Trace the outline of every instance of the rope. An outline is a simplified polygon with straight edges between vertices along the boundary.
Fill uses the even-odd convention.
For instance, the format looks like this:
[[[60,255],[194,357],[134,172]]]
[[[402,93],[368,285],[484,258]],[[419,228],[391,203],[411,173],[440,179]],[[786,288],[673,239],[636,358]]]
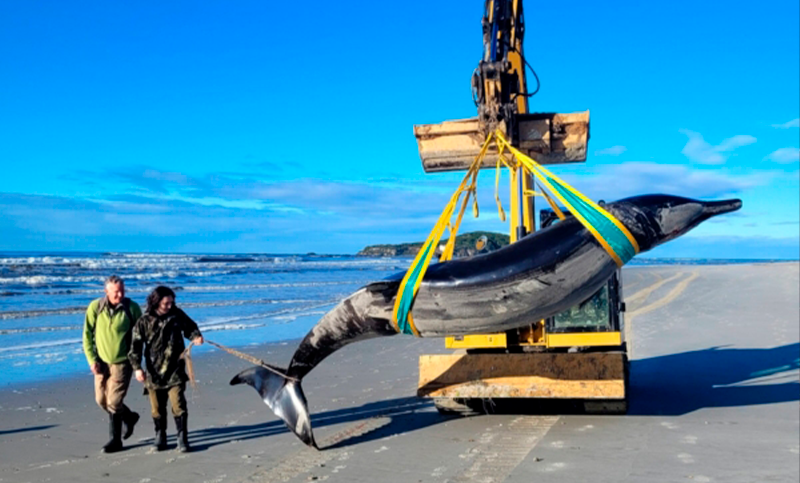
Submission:
[[[206,339],[205,342],[228,353],[265,369],[290,381],[299,382],[299,379],[287,375],[271,366],[262,360],[245,353],[236,350]],[[194,379],[194,373],[191,361],[191,349],[194,343],[190,342],[188,346],[181,355],[180,357],[187,361],[187,374],[193,387],[196,387],[196,383]]]
[[[191,349],[194,344],[191,340],[188,346],[181,355],[180,358],[184,359],[186,367],[186,371],[189,378],[190,384],[193,390],[194,391],[198,389],[194,373],[193,363],[191,357]]]

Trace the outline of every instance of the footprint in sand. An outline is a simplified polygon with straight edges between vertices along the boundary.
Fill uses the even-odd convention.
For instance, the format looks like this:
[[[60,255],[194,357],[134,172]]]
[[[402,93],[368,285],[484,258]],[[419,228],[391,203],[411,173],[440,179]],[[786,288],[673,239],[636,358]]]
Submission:
[[[544,471],[549,472],[553,472],[561,470],[565,468],[566,467],[566,463],[560,462],[550,463],[546,468],[545,466]]]
[[[447,467],[439,467],[434,469],[431,475],[432,477],[436,478],[440,477],[444,474],[447,469]]]

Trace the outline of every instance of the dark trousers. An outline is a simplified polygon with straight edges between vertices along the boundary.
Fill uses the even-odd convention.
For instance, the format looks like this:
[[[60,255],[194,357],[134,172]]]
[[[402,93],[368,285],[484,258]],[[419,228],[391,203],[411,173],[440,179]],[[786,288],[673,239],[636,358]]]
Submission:
[[[156,389],[148,388],[148,392],[151,405],[151,413],[153,418],[163,418],[167,416],[167,400],[170,400],[171,409],[174,416],[183,416],[187,411],[187,403],[184,395],[185,389],[185,384],[178,385],[163,389]]]

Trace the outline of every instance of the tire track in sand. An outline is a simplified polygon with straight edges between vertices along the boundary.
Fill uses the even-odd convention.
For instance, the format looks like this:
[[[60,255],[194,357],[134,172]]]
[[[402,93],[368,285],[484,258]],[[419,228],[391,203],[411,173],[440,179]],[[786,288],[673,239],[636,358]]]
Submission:
[[[638,291],[629,297],[624,297],[626,304],[632,304],[637,301],[641,300],[643,301],[653,292],[665,284],[670,282],[678,278],[683,275],[683,272],[678,272],[664,281],[659,274],[655,274],[657,281],[641,290]]]
[[[461,483],[476,481],[489,481],[499,483],[505,480],[547,433],[552,426],[559,420],[559,416],[522,416],[509,423],[498,426],[501,432],[496,432],[491,429],[480,438],[480,444],[476,447],[470,448],[467,455],[473,461],[471,466],[454,477],[445,479],[446,482]],[[328,478],[314,474],[331,461],[344,463],[353,457],[353,451],[339,446],[343,441],[360,436],[385,426],[391,423],[391,417],[375,417],[351,425],[321,441],[321,452],[307,447],[290,455],[273,467],[261,470],[239,481],[250,483],[270,483],[287,482],[301,475],[310,473],[308,481]],[[336,468],[345,468],[344,464]],[[333,473],[339,472],[335,468]]]
[[[625,328],[625,332],[629,357],[633,359],[633,339],[634,335],[632,323],[635,317],[640,316],[662,307],[674,301],[689,285],[693,281],[699,277],[699,271],[695,270],[685,279],[679,283],[668,293],[663,297],[649,304],[637,308],[636,310],[626,313]],[[626,303],[630,300],[636,298],[646,299],[652,292],[666,283],[676,279],[684,275],[684,272],[680,272],[667,279],[660,281],[636,293],[630,299],[626,299]]]
[[[473,465],[454,477],[444,481],[454,483],[483,482],[500,483],[506,480],[511,473],[527,456],[531,451],[544,437],[552,426],[559,420],[559,416],[523,416],[501,425],[501,431],[498,435],[488,432],[481,436],[481,443],[478,447],[470,449],[468,454],[474,457]]]
[[[275,466],[259,471],[239,481],[251,483],[269,483],[286,482],[302,474],[307,473],[324,466],[330,460],[345,461],[349,458],[351,453],[345,449],[325,449],[335,446],[348,439],[354,438],[378,429],[391,423],[391,417],[374,417],[348,426],[342,430],[322,440],[319,445],[321,451],[306,447],[288,456]],[[313,476],[309,479],[318,479]]]

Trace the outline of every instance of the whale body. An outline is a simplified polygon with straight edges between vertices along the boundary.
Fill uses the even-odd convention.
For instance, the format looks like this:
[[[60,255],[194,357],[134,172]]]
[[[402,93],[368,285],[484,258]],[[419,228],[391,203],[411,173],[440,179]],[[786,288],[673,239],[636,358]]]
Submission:
[[[414,324],[421,337],[438,337],[500,332],[525,326],[532,321],[551,317],[587,299],[603,286],[618,268],[617,264],[587,229],[576,219],[570,217],[491,253],[430,265],[412,306]],[[405,271],[388,278],[366,285],[349,296],[321,318],[300,343],[287,369],[254,367],[245,370],[231,380],[230,385],[245,383],[255,388],[266,403],[305,444],[316,447],[301,381],[315,367],[330,354],[351,342],[398,334],[392,322],[394,303]],[[707,202],[667,195],[643,195],[603,205],[605,209],[620,221],[636,239],[641,253],[680,236],[711,217],[740,209],[741,201],[737,199]]]

